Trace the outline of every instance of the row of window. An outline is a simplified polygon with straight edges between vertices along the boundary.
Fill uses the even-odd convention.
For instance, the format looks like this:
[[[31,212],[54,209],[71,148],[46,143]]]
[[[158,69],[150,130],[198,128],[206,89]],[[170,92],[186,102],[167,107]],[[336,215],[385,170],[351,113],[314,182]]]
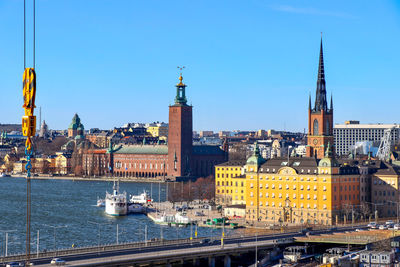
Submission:
[[[220,181],[217,181],[217,186],[221,186],[219,185],[226,186],[233,186],[233,181],[224,183],[224,181],[221,181],[221,184]],[[244,186],[244,182],[240,182],[240,186],[242,187]],[[236,180],[235,185],[235,186],[239,186],[237,185],[239,184]]]
[[[297,189],[297,185],[296,184],[292,186],[293,190],[295,190]],[[288,191],[290,188],[288,184],[287,183],[285,187]],[[317,187],[315,184],[312,190],[317,191]],[[269,189],[269,184],[265,184],[265,189]],[[279,184],[278,187],[279,189],[283,189],[282,184]],[[304,190],[304,185],[300,185],[300,190]],[[254,188],[254,184],[252,183],[250,183],[250,188]],[[271,188],[274,189],[275,189],[275,184],[271,184]],[[312,189],[311,188],[309,184],[306,188],[308,190]],[[323,186],[323,190],[326,191],[327,189],[327,187],[325,186]],[[263,185],[261,184],[259,184],[260,189],[263,188]],[[336,191],[336,187],[334,187],[335,189]]]
[[[156,162],[154,165],[151,163],[148,165],[146,162],[145,164],[139,163],[137,166],[137,163],[133,163],[126,164],[128,163],[115,162],[115,168],[118,169],[123,168],[127,169],[128,167],[131,168],[134,166],[135,170],[136,169],[138,165],[141,170],[143,166],[145,170],[146,169],[147,169],[149,165],[149,170],[150,169],[153,169],[154,166],[154,169],[158,169],[158,165]],[[160,169],[162,169],[164,168],[164,164],[161,163],[160,165]],[[168,169],[168,164],[167,167]]]
[[[317,200],[317,196],[315,193],[313,196],[314,201],[315,200]],[[269,193],[265,193],[265,198],[269,198]],[[271,193],[271,198],[275,198],[275,193]],[[280,194],[277,194],[279,198],[282,198],[282,193],[278,193]],[[304,199],[304,195],[302,194],[300,194],[300,199]],[[295,194],[293,194],[292,198],[295,199],[296,199],[297,195]],[[310,200],[311,198],[311,197],[308,193],[307,195],[307,199]],[[250,192],[250,197],[254,197],[254,196],[253,192]],[[323,195],[323,200],[325,200],[327,199],[326,195]],[[260,197],[262,198],[263,197],[263,193],[260,193],[259,196]],[[286,194],[286,198],[289,198],[289,194]]]
[[[226,174],[226,178],[233,178],[238,177],[241,175],[239,174]],[[225,177],[224,173],[220,174],[221,173],[217,173],[217,178],[225,178]]]
[[[234,168],[232,167],[228,168],[230,167],[225,168],[221,167],[217,167],[216,170],[219,171],[220,170],[225,171],[223,170],[229,171],[230,168],[231,171],[235,170],[236,171],[240,170],[240,169],[236,167]]]
[[[311,208],[316,209],[317,209],[317,204],[312,205],[310,204],[305,205],[302,203],[300,203],[300,208],[304,208],[305,207],[309,209]],[[267,200],[265,203],[266,208],[267,207],[270,206],[272,207],[276,207],[275,202],[271,202],[271,206],[270,204]],[[277,205],[279,207],[283,207],[284,204],[282,202],[278,202]],[[293,203],[292,206],[293,208],[297,208],[297,204],[295,203]],[[323,204],[323,209],[327,209],[327,205],[325,204]],[[259,202],[259,206],[263,206],[263,202]],[[251,202],[250,205],[253,206],[254,206],[254,202]],[[287,204],[286,207],[289,207]]]
[[[387,196],[385,195],[390,196],[395,196],[395,191],[374,191],[375,196],[377,196],[379,193],[379,196]]]
[[[233,190],[226,190],[226,191],[222,189],[222,190],[217,189],[217,193],[222,193],[226,192],[227,194],[232,193],[233,193]],[[238,193],[238,190],[235,190],[235,193]],[[244,193],[243,189],[242,191],[241,189],[241,193]]]

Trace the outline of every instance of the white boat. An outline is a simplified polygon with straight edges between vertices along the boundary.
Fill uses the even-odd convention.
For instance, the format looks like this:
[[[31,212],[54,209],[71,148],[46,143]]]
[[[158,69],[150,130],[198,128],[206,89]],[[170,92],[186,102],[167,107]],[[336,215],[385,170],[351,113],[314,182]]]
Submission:
[[[189,217],[184,214],[178,212],[178,213],[175,214],[175,223],[178,224],[183,224],[185,225],[190,223],[190,221]]]
[[[103,199],[98,198],[97,201],[97,202],[96,206],[99,207],[105,207],[105,200]]]
[[[145,208],[144,206],[139,204],[129,203],[128,206],[128,213],[143,213],[145,212]]]
[[[117,216],[122,216],[127,214],[128,212],[128,207],[127,196],[126,192],[122,193],[119,193],[119,181],[117,185],[116,185],[114,180],[113,191],[112,195],[111,193],[106,192],[105,205],[105,212],[110,215]]]
[[[138,195],[130,195],[130,203],[142,204],[146,204],[153,201],[149,195],[144,191],[142,194]]]

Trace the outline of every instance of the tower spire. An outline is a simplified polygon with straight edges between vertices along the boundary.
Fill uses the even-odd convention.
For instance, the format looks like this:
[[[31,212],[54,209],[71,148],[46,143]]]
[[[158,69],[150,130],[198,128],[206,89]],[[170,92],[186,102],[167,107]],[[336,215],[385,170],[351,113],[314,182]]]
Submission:
[[[318,80],[325,80],[324,67],[323,51],[322,34],[321,35],[320,52],[319,59],[319,63],[318,76]]]
[[[179,78],[179,83],[176,85],[177,89],[175,100],[175,104],[178,105],[186,105],[187,101],[186,97],[185,92],[186,85],[182,82],[183,80],[182,73],[181,71]],[[183,68],[186,68],[184,67],[179,67],[178,65],[178,68],[182,71]]]
[[[312,108],[311,103],[311,93],[309,93],[309,110],[313,109]]]
[[[330,108],[330,110],[333,110],[333,97],[331,92]]]
[[[325,79],[324,67],[323,50],[322,39],[322,35],[321,36],[320,52],[319,59],[318,75],[316,92],[315,107],[315,111],[318,111],[317,112],[322,110],[326,112],[327,110],[326,88]]]

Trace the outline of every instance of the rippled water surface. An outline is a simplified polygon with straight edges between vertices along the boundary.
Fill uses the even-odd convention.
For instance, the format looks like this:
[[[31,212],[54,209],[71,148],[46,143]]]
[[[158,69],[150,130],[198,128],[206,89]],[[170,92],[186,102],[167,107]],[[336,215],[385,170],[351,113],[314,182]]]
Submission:
[[[106,190],[112,192],[112,182],[91,181],[53,180],[32,180],[32,206],[31,241],[32,251],[36,252],[37,233],[39,229],[39,244],[40,250],[54,250],[54,233],[57,248],[67,248],[73,246],[86,246],[116,242],[117,224],[119,228],[119,242],[143,241],[145,237],[145,228],[147,224],[148,238],[159,238],[162,234],[165,239],[186,238],[190,237],[190,227],[179,228],[155,225],[146,215],[132,215],[120,217],[109,216],[104,213],[104,209],[95,206],[98,197],[104,198]],[[26,180],[22,178],[0,178],[0,226],[1,256],[5,251],[5,230],[16,230],[8,234],[8,254],[23,253],[25,249],[26,217]],[[128,183],[120,182],[120,190],[125,191],[129,194],[139,194],[145,190],[152,193],[153,201],[158,201],[159,183]],[[198,232],[199,236],[220,236],[220,229],[199,228]],[[161,201],[165,200],[165,184],[160,184],[160,191]]]

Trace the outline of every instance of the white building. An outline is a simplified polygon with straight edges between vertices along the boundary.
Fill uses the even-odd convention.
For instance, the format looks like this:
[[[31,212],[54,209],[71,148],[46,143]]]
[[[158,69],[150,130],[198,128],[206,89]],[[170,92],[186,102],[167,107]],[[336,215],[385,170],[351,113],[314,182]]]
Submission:
[[[400,125],[394,124],[360,124],[356,121],[351,121],[344,124],[336,124],[333,130],[336,152],[337,155],[345,155],[349,154],[350,149],[358,142],[369,141],[375,143],[379,146],[379,143],[384,134],[385,129],[389,129],[393,128],[391,137],[392,143],[396,143],[399,141],[400,131]]]

